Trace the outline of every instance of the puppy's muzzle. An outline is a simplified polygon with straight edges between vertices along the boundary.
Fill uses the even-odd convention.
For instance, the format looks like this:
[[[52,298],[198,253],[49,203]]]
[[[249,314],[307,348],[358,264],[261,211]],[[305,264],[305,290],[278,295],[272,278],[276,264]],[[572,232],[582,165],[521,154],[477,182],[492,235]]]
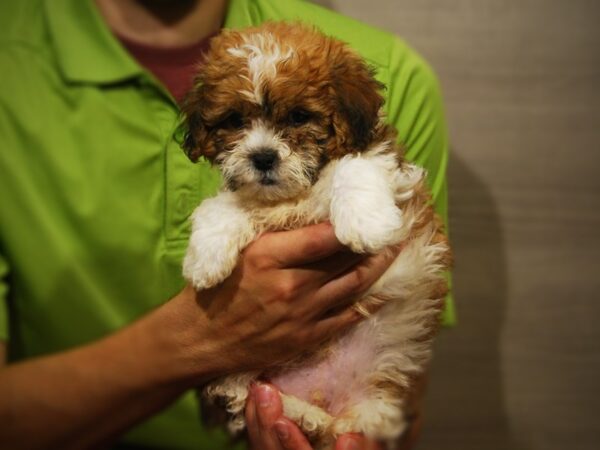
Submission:
[[[269,149],[261,149],[250,156],[253,166],[258,170],[262,172],[266,172],[273,169],[277,163],[279,158],[276,151]]]

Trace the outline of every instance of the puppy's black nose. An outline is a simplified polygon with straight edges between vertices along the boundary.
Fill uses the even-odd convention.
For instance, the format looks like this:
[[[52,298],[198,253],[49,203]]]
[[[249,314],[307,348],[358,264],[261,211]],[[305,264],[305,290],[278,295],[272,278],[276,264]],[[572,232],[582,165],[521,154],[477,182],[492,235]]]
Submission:
[[[266,149],[267,150],[262,150],[251,155],[251,159],[253,164],[255,168],[261,171],[267,171],[273,168],[278,158],[277,154],[274,150]]]

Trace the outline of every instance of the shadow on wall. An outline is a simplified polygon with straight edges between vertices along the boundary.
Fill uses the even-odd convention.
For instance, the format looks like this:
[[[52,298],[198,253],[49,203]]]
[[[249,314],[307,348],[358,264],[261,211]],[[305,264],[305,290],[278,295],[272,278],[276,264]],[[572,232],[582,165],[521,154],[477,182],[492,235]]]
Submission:
[[[507,292],[506,262],[503,235],[498,212],[493,198],[485,183],[452,151],[449,166],[450,206],[450,231],[455,261],[453,280],[453,289],[458,311],[458,327],[441,331],[436,342],[425,409],[425,423],[418,450],[504,450],[520,448],[512,441],[507,420],[500,354],[500,341],[505,315]]]

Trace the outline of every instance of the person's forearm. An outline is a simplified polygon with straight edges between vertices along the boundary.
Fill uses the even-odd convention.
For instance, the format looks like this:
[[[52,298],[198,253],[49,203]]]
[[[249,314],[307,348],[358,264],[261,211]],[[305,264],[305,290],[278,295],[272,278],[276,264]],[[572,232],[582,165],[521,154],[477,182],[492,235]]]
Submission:
[[[211,376],[209,365],[202,371],[202,354],[193,348],[185,320],[185,309],[180,307],[184,301],[176,298],[169,303],[179,302],[179,305],[166,305],[125,329],[98,342],[66,352],[6,366],[0,370],[0,448],[91,448],[108,443],[129,428],[169,404],[188,388]]]
[[[227,373],[253,370],[291,358],[318,345],[357,322],[361,317],[351,306],[353,299],[372,285],[387,269],[398,253],[388,252],[370,256],[352,255],[338,242],[330,224],[319,224],[296,230],[265,234],[246,248],[231,276],[213,288],[202,291],[199,299],[190,286],[164,305],[125,329],[98,342],[70,351],[0,368],[0,448],[89,448],[105,446],[126,430],[162,408],[187,389]]]
[[[0,368],[5,365],[6,361],[7,350],[7,346],[6,342],[2,341],[0,341]]]

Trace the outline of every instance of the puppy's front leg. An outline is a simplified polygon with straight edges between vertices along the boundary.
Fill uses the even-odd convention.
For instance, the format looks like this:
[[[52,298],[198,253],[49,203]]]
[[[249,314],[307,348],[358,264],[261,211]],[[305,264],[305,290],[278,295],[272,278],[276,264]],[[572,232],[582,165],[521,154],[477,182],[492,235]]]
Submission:
[[[393,174],[387,169],[385,164],[380,164],[377,157],[370,158],[355,156],[343,158],[336,167],[332,183],[332,195],[330,216],[337,238],[355,252],[362,253],[376,253],[389,245],[400,241],[399,231],[403,227],[402,212],[395,204]]]
[[[183,276],[198,290],[210,288],[221,282],[231,274],[237,262],[240,252],[255,238],[256,233],[250,222],[248,215],[237,203],[232,193],[224,192],[213,198],[205,200],[192,214],[192,231],[186,255],[183,264]]]

